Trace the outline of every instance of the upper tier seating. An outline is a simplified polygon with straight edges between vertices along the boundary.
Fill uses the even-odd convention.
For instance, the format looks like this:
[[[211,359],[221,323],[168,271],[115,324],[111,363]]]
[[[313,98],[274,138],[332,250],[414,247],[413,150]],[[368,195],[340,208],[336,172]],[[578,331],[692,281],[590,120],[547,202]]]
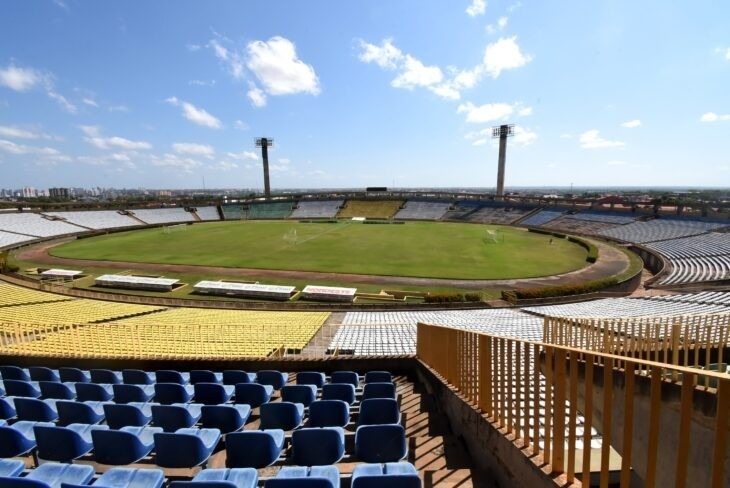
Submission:
[[[269,203],[253,203],[249,205],[247,216],[248,219],[285,219],[291,214],[292,210],[293,202],[271,202]]]
[[[4,282],[0,282],[0,306],[27,304],[34,303],[51,302],[68,301],[73,300],[73,298],[30,289],[9,284]]]
[[[599,234],[605,230],[613,228],[620,224],[573,219],[566,216],[561,216],[542,225],[543,228],[570,233],[594,235]]]
[[[610,237],[624,241],[636,243],[646,243],[696,235],[703,234],[707,232],[727,226],[727,224],[690,220],[679,220],[659,218],[644,222],[636,222],[604,230],[597,233],[603,236]]]
[[[82,232],[86,229],[62,221],[50,220],[45,218],[39,214],[33,213],[0,213],[0,231],[6,231],[36,237],[51,237]]]
[[[241,203],[236,205],[222,205],[221,207],[223,214],[225,220],[242,220],[245,216],[245,212]]]
[[[566,216],[571,219],[620,224],[628,224],[634,222],[636,218],[635,216],[628,214],[624,215],[615,213],[590,211],[585,211]]]
[[[339,207],[343,205],[344,201],[342,200],[327,200],[323,201],[300,201],[289,218],[296,219],[322,218],[331,219],[336,217]]]
[[[541,226],[551,221],[560,217],[565,212],[556,210],[542,210],[521,221],[519,225],[530,226]]]
[[[97,211],[82,211],[60,212],[46,212],[46,215],[56,216],[64,219],[68,222],[92,229],[106,229],[141,225],[140,222],[129,216],[121,214],[114,210],[99,210]]]
[[[392,218],[402,205],[403,201],[369,201],[349,200],[346,204],[345,208],[341,209],[337,217],[344,218],[363,217],[373,219],[387,219]]]
[[[134,216],[148,224],[178,223],[191,222],[195,220],[191,213],[184,210],[185,208],[175,207],[173,208],[143,209],[130,210],[134,215]]]
[[[215,221],[220,220],[217,207],[213,206],[208,206],[204,207],[197,207],[196,213],[202,221]]]
[[[404,209],[402,207],[395,216],[396,219],[430,220],[437,220],[441,218],[449,208],[450,204],[446,202],[420,201],[410,200],[406,202]]]
[[[0,230],[0,249],[18,244],[23,242],[32,241],[35,237],[23,235],[16,234],[5,232]]]
[[[676,258],[670,259],[671,271],[660,280],[659,285],[671,285],[712,281],[730,279],[730,253],[720,256],[705,256],[682,258]]]

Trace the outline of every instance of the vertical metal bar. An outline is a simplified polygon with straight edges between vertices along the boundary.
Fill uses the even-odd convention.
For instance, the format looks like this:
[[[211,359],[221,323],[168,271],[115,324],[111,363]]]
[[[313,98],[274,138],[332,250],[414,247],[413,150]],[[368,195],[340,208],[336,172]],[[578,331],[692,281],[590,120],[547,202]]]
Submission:
[[[533,369],[531,379],[533,390],[531,405],[533,409],[533,445],[532,450],[533,454],[538,454],[539,450],[540,432],[540,417],[539,413],[540,389],[540,378],[541,374],[540,369],[540,344],[533,344]]]
[[[647,447],[647,457],[646,488],[654,488],[656,483],[657,456],[658,448],[659,426],[661,407],[661,384],[662,380],[661,376],[662,372],[661,368],[653,367],[651,371],[650,409],[649,432]]]
[[[692,414],[693,397],[694,387],[694,374],[684,373],[683,376],[681,396],[681,411],[679,431],[679,437],[677,447],[677,455],[675,485],[677,488],[681,488],[685,487],[687,482],[688,454],[690,447],[690,429]]]
[[[584,406],[585,404],[584,419],[583,448],[582,473],[582,483],[588,486],[590,485],[590,472],[592,436],[593,406],[593,386],[594,356],[587,353],[585,365],[584,394]]]
[[[565,432],[566,410],[566,351],[562,349],[557,349],[554,353],[554,373],[553,377],[554,389],[553,412],[554,422],[553,449],[552,447],[553,457],[552,463],[554,472],[565,472]]]
[[[549,346],[545,346],[545,379],[546,385],[545,394],[544,435],[544,447],[543,458],[546,464],[552,464],[552,435],[553,415],[554,415],[552,394],[553,390],[553,347]]]
[[[577,417],[577,389],[578,385],[577,370],[578,361],[577,360],[577,353],[571,351],[570,355],[569,390],[569,410],[568,443],[567,452],[568,450],[567,469],[567,480],[570,484],[575,480],[576,431]]]
[[[621,474],[621,479],[620,484],[621,488],[630,488],[631,476],[631,470],[633,431],[634,396],[635,376],[635,364],[632,362],[627,362],[625,370],[624,414],[622,447],[623,447],[621,455],[622,459]]]
[[[610,442],[612,431],[612,419],[613,379],[613,368],[614,358],[606,358],[603,366],[604,370],[603,397],[603,415],[602,438],[601,461],[600,484],[601,488],[608,488],[609,479]]]

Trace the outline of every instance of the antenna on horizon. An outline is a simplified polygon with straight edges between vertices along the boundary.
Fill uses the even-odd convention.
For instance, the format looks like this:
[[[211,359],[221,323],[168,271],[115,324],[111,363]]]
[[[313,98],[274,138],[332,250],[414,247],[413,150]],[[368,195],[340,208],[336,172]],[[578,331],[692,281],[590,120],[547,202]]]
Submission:
[[[504,195],[504,183],[506,159],[506,151],[507,137],[510,137],[514,135],[514,124],[503,124],[503,125],[492,127],[492,137],[500,139],[499,147],[498,166],[498,170],[496,192],[496,198],[501,200]]]
[[[268,147],[272,147],[274,141],[270,138],[262,137],[255,139],[255,143],[257,147],[261,147],[263,164],[264,180],[264,193],[266,198],[270,198],[269,168],[268,161]]]

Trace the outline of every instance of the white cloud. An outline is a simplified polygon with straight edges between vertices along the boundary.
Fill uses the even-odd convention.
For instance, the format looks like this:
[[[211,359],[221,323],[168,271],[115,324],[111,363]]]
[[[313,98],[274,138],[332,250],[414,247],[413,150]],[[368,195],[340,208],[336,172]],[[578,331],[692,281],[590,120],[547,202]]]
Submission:
[[[391,82],[392,87],[403,88],[411,90],[418,86],[427,87],[441,82],[443,78],[441,70],[436,66],[426,66],[417,59],[407,54],[403,66],[403,72]]]
[[[174,106],[180,106],[183,110],[183,116],[190,121],[198,125],[214,129],[220,129],[223,127],[221,121],[202,108],[199,108],[188,102],[180,100],[175,97],[171,97],[165,100],[168,103]]]
[[[31,68],[26,68],[18,67],[13,64],[9,64],[6,68],[0,68],[0,86],[5,86],[15,91],[22,92],[28,91],[45,82],[45,75]]]
[[[245,79],[245,63],[240,53],[227,49],[218,39],[214,39],[209,42],[208,46],[212,49],[216,57],[226,65],[229,72],[234,79],[239,80]]]
[[[498,25],[500,29],[504,29],[507,25],[508,21],[508,17],[504,16],[498,19]]]
[[[88,97],[82,99],[82,103],[83,103],[86,105],[93,107],[98,108],[99,106],[98,102],[92,98]]]
[[[588,149],[611,148],[624,147],[626,143],[619,141],[612,141],[604,139],[600,137],[599,130],[593,129],[582,133],[579,139],[581,147]]]
[[[707,122],[726,121],[730,120],[730,114],[724,114],[720,115],[713,112],[709,112],[702,115],[700,119],[701,122]]]
[[[193,143],[175,143],[171,146],[175,152],[179,154],[184,154],[196,156],[200,156],[208,158],[212,158],[215,154],[215,150],[212,146],[208,145]]]
[[[267,41],[254,41],[248,44],[247,48],[248,58],[246,65],[261,83],[265,91],[271,95],[284,95],[300,93],[309,93],[317,96],[320,92],[319,81],[313,67],[305,63],[298,58],[295,45],[289,40],[279,36],[271,38]]]
[[[244,131],[248,131],[250,128],[250,126],[241,120],[236,120],[234,124],[234,126],[237,130]]]
[[[247,96],[251,102],[255,107],[262,107],[266,105],[267,101],[267,97],[263,90],[259,88],[253,83],[249,83],[249,89],[247,92]]]
[[[209,80],[201,80],[195,79],[189,81],[188,84],[192,86],[197,86],[210,87],[215,86],[216,82],[217,81],[213,79]]]
[[[151,149],[152,145],[148,142],[144,141],[134,141],[117,136],[107,137],[102,136],[101,129],[97,126],[80,126],[81,131],[86,135],[85,139],[87,143],[99,149],[114,149],[114,148],[126,150],[144,150]]]
[[[466,121],[470,123],[486,123],[501,120],[505,120],[514,113],[515,106],[509,104],[503,103],[485,104],[478,107],[471,102],[467,102],[458,106],[457,113],[466,113]]]
[[[226,161],[222,161],[210,166],[209,167],[209,168],[214,170],[223,171],[230,171],[239,168],[238,164]]]
[[[56,101],[63,109],[72,114],[76,114],[78,111],[77,107],[66,98],[52,89],[48,89],[47,92],[48,97]]]
[[[48,147],[40,147],[17,144],[11,141],[5,140],[0,140],[0,150],[11,154],[22,155],[29,154],[43,156],[56,156],[60,154],[58,150]]]
[[[232,159],[239,160],[258,160],[259,158],[258,154],[254,152],[250,151],[243,151],[241,152],[237,153],[229,152],[225,154]]]
[[[484,67],[487,73],[496,78],[505,70],[515,69],[524,66],[532,60],[531,56],[523,54],[519,46],[516,41],[516,36],[509,38],[501,38],[486,47],[483,60]]]
[[[486,138],[481,138],[476,140],[471,144],[474,146],[480,146],[485,145],[488,141],[488,139]]]
[[[533,112],[533,108],[528,106],[529,107],[524,107],[519,109],[518,111],[518,115],[522,117],[532,116]]]
[[[36,139],[63,140],[59,137],[50,135],[32,128],[25,128],[14,126],[6,126],[0,125],[0,136],[18,139]]]
[[[641,126],[641,121],[638,119],[634,119],[629,121],[628,121],[621,124],[622,127],[629,128],[636,128]]]
[[[106,109],[110,112],[128,112],[130,108],[122,104],[118,104],[120,105],[111,105]]]
[[[374,62],[382,68],[393,69],[397,67],[396,63],[403,59],[403,54],[400,49],[393,45],[393,39],[387,38],[382,41],[380,46],[374,45],[359,39],[359,45],[362,50],[358,58],[363,62],[368,63]]]
[[[160,157],[155,155],[151,157],[151,162],[155,167],[169,168],[189,174],[193,173],[193,169],[200,167],[202,164],[193,158],[180,156],[176,154],[166,153]]]
[[[467,7],[465,11],[469,16],[474,17],[479,15],[483,15],[485,13],[487,4],[486,5],[486,0],[472,0],[472,3]]]
[[[564,133],[559,136],[562,139],[571,139],[575,136],[573,134],[569,133]]]
[[[719,47],[715,49],[715,52],[726,58],[724,59],[730,61],[730,47]]]
[[[513,142],[518,145],[526,146],[532,144],[536,140],[538,136],[536,132],[524,128],[519,126],[515,126],[514,131]]]

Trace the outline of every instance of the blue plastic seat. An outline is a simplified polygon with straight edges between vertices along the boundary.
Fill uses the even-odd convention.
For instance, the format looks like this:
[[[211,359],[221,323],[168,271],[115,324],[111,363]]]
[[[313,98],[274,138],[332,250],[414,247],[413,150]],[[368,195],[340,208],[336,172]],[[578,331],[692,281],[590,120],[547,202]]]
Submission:
[[[372,382],[364,384],[362,399],[363,400],[374,398],[388,398],[395,399],[396,395],[395,384],[391,382]]]
[[[203,428],[217,428],[223,434],[239,431],[243,428],[251,413],[251,406],[243,404],[239,405],[228,404],[226,405],[204,405],[201,410],[201,416],[200,421]]]
[[[56,401],[56,407],[58,414],[58,424],[64,426],[75,423],[92,424],[97,424],[105,419],[105,415],[103,407],[107,402],[93,401],[82,402],[63,400]]]
[[[3,382],[7,397],[8,396],[34,398],[41,398],[41,393],[38,382],[33,382],[24,380],[4,379]]]
[[[295,430],[292,434],[292,462],[297,465],[302,466],[317,466],[335,464],[341,460],[344,456],[345,450],[344,430],[340,427],[326,427],[322,428],[306,428]]]
[[[49,398],[65,400],[72,400],[76,398],[75,387],[73,383],[67,382],[65,383],[53,381],[39,381],[39,387],[42,398]]]
[[[247,430],[231,433],[226,436],[226,465],[230,468],[264,468],[275,463],[281,454],[285,440],[285,434],[283,430],[277,429],[269,430]]]
[[[0,426],[0,458],[8,458],[26,455],[36,447],[36,443],[33,428],[37,425],[42,425],[51,427],[55,424],[48,422],[19,421],[11,426]]]
[[[313,427],[345,427],[349,422],[350,417],[349,404],[341,400],[319,400],[311,403],[309,406],[308,426]]]
[[[39,458],[46,460],[60,462],[70,462],[89,453],[93,448],[91,433],[94,430],[108,430],[109,426],[103,425],[77,424],[71,424],[67,427],[36,425],[33,429],[38,450],[37,453]]]
[[[304,413],[304,405],[300,403],[282,402],[267,403],[260,406],[260,428],[265,430],[268,429],[281,429],[287,431],[295,429],[301,426]]]
[[[185,428],[172,433],[160,433],[154,434],[155,446],[155,463],[159,466],[167,468],[190,468],[198,466],[206,462],[219,442],[221,434],[217,429],[205,429]]]
[[[160,488],[164,482],[164,471],[157,469],[123,468],[122,467],[112,468],[101,475],[91,486],[99,488]],[[81,488],[88,485],[78,485],[63,483],[61,488]]]
[[[91,382],[87,383],[79,382],[74,384],[78,401],[110,401],[114,399],[112,384],[104,384]]]
[[[38,381],[61,382],[60,377],[57,371],[46,367],[38,366],[30,366],[28,370],[31,381]]]
[[[92,383],[105,384],[115,384],[122,383],[123,379],[122,377],[122,373],[118,371],[114,371],[106,369],[92,369],[89,371]]]
[[[325,374],[321,372],[309,371],[305,371],[296,373],[296,385],[314,385],[318,388],[321,388],[324,384],[326,379]]]
[[[261,384],[273,386],[274,390],[279,390],[287,383],[288,379],[288,374],[275,370],[262,370],[257,373],[257,382]]]
[[[400,424],[386,424],[384,425],[369,425],[359,426],[356,431],[355,438],[355,453],[357,458],[361,461],[368,463],[381,463],[396,462],[405,458],[407,454],[407,448],[405,430]]]
[[[314,401],[316,400],[317,388],[315,385],[306,384],[304,385],[286,385],[281,388],[281,397],[283,401],[295,403],[300,403],[307,407]]]
[[[24,471],[25,467],[25,463],[19,460],[5,459],[0,459],[0,477],[14,477],[20,475]]]
[[[256,488],[258,481],[258,474],[255,468],[235,468],[231,469],[221,468],[203,470],[194,477],[192,481],[174,481],[170,483],[169,488]]]
[[[0,398],[0,418],[5,420],[12,419],[16,417],[16,412],[13,399],[5,398]]]
[[[6,392],[4,388],[4,385],[1,379],[0,380],[0,397],[4,397],[6,394]]]
[[[91,378],[90,373],[87,371],[82,370],[78,368],[68,367],[61,367],[58,369],[61,382],[85,383],[90,382]]]
[[[341,383],[345,383],[353,385],[356,389],[359,385],[360,379],[358,374],[353,371],[336,371],[331,374],[330,383],[334,384]]]
[[[136,463],[148,455],[154,448],[154,434],[164,432],[161,427],[138,427],[128,426],[118,430],[97,430],[90,432],[94,449],[94,456],[97,463],[120,466]]]
[[[375,464],[362,464],[355,466],[352,475],[351,484],[351,488],[421,488],[422,484],[416,469],[411,463],[405,462],[396,462],[398,463]]]
[[[52,399],[41,400],[33,398],[15,397],[13,400],[17,418],[20,420],[35,421],[52,422],[58,420],[58,415],[56,407],[56,400]]]
[[[190,383],[190,377],[189,373],[185,372],[181,372],[174,370],[159,370],[155,372],[156,376],[156,383],[176,383],[182,385],[186,385]]]
[[[235,403],[240,404],[247,404],[252,408],[256,408],[264,404],[269,402],[273,392],[273,387],[270,385],[264,385],[257,383],[240,383],[235,385]]]
[[[142,370],[134,369],[122,369],[122,375],[123,383],[127,384],[142,385],[148,385],[156,383],[156,376],[154,372],[150,372]]]
[[[331,383],[329,384],[325,384],[322,388],[322,394],[321,396],[323,400],[341,400],[346,402],[351,405],[355,403],[356,399],[356,393],[355,388],[352,384],[346,383]]]
[[[156,403],[133,403],[127,404],[104,404],[103,407],[106,419],[106,423],[113,429],[120,429],[126,426],[146,426],[152,419],[151,409]]]
[[[155,395],[154,385],[121,384],[112,385],[115,403],[147,402],[152,400]]]
[[[386,371],[370,371],[366,372],[364,380],[366,384],[373,382],[392,382],[392,376],[390,372]]]
[[[45,463],[30,471],[28,475],[24,477],[4,478],[0,481],[0,485],[4,488],[60,488],[63,484],[78,485],[86,485],[92,478],[94,474],[94,470],[92,466],[71,464],[55,463]]]
[[[182,428],[188,428],[193,426],[197,423],[201,416],[201,404],[175,404],[173,405],[155,405],[151,407],[152,417],[153,424],[158,427],[162,427],[165,432],[174,432]]]
[[[194,387],[191,385],[185,385],[177,383],[159,383],[159,382],[154,385],[155,395],[155,401],[161,404],[188,403],[194,398]]]
[[[336,466],[318,466],[306,467],[292,466],[290,467],[284,467],[277,473],[276,477],[268,480],[265,484],[265,488],[340,488],[340,482],[339,472]]]
[[[191,370],[189,374],[189,380],[191,384],[204,383],[216,383],[221,384],[223,381],[223,374],[219,372],[215,372],[208,370]]]
[[[256,373],[249,373],[242,370],[224,370],[222,374],[223,384],[230,385],[235,385],[241,383],[251,383],[255,382],[256,378]]]
[[[4,380],[10,380],[31,381],[30,373],[26,370],[17,366],[11,365],[4,365],[0,367],[0,376]]]
[[[397,401],[393,399],[377,398],[364,400],[361,402],[358,420],[358,425],[392,424],[396,424],[400,422],[400,410]]]
[[[198,382],[193,385],[196,404],[197,403],[208,405],[217,405],[229,402],[235,392],[235,386],[229,385],[224,385],[219,383],[203,382]]]

